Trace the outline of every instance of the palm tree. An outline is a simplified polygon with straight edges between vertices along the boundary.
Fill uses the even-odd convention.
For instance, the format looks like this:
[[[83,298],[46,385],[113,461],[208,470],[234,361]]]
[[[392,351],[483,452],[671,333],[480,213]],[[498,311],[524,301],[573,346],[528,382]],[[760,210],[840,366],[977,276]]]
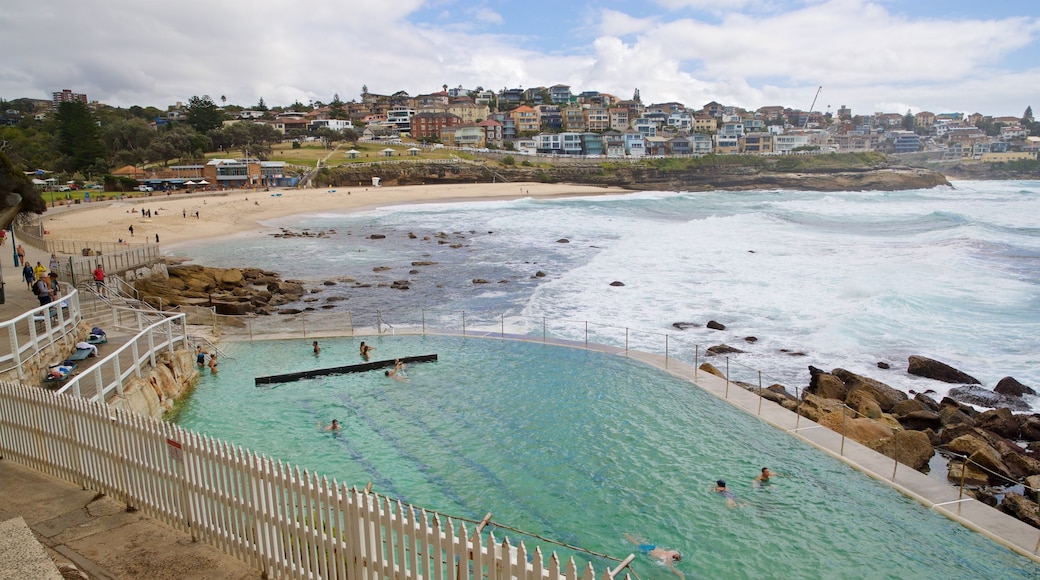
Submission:
[[[226,106],[227,97],[223,95],[220,98],[222,102],[222,106]]]

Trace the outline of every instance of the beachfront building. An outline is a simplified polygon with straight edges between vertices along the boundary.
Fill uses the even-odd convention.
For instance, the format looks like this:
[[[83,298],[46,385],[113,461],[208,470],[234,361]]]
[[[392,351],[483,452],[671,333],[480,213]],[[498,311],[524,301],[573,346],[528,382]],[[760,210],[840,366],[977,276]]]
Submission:
[[[442,132],[442,140],[446,145],[454,147],[473,148],[482,148],[486,146],[485,135],[485,130],[475,123],[460,123],[453,126],[444,128]]]
[[[773,153],[773,135],[767,132],[752,132],[745,135],[743,141],[743,151],[748,154],[759,155],[769,155]]]
[[[64,89],[61,91],[56,91],[52,93],[52,105],[54,109],[57,109],[61,103],[68,102],[79,102],[85,105],[88,104],[88,99],[86,94],[75,93],[69,89]]]
[[[541,130],[546,131],[559,131],[563,129],[563,120],[560,107],[554,104],[543,104],[534,107],[538,114]]]
[[[583,154],[590,157],[598,157],[603,155],[605,151],[605,143],[601,133],[585,132],[581,134],[581,146]]]
[[[609,115],[606,107],[598,105],[593,105],[584,109],[584,116],[585,130],[589,131],[600,132],[607,130],[611,128]]]
[[[430,138],[442,140],[444,131],[461,123],[461,118],[446,112],[423,112],[414,115],[411,120],[411,136],[416,139]]]
[[[582,134],[574,132],[563,132],[561,133],[540,133],[535,138],[537,142],[537,152],[541,154],[558,155],[583,155],[582,140]]]
[[[716,118],[708,115],[695,115],[693,121],[693,131],[700,133],[711,134],[717,132],[717,122]]]
[[[687,138],[690,143],[691,154],[697,156],[707,155],[713,152],[713,138],[709,135],[699,133],[695,133],[688,136]]]
[[[502,138],[503,142],[512,142],[518,139],[518,137],[515,120],[507,113],[496,112],[489,115],[489,119],[498,122],[502,127]]]
[[[202,167],[202,178],[207,184],[219,188],[235,188],[289,186],[295,185],[295,179],[285,176],[285,163],[280,161],[262,161],[253,158],[239,159],[212,159]]]
[[[411,132],[411,125],[412,117],[416,114],[415,109],[407,107],[394,107],[386,112],[387,123],[395,126],[399,132]]]
[[[485,146],[489,146],[493,145],[497,147],[502,147],[504,143],[503,127],[501,123],[491,119],[485,119],[477,124],[484,132],[484,138]]]
[[[354,127],[352,121],[343,119],[318,119],[314,120],[311,120],[308,125],[308,131],[313,132],[323,128],[327,128],[336,131],[340,131],[346,129],[353,129]]]
[[[614,107],[608,110],[610,129],[618,131],[630,129],[630,111],[628,108],[620,107]]]
[[[721,155],[736,154],[740,153],[740,144],[741,138],[735,135],[720,134],[713,135],[714,143],[713,153]]]
[[[920,140],[918,135],[912,131],[900,130],[889,132],[888,137],[892,143],[894,153],[917,153],[920,149]]]
[[[774,151],[779,154],[791,154],[795,149],[804,148],[809,146],[809,137],[804,134],[785,134],[781,135],[775,135],[773,143]]]
[[[631,157],[643,157],[646,153],[644,136],[636,131],[627,131],[622,134],[622,138],[624,143],[625,154]]]
[[[603,145],[603,149],[606,156],[611,157],[622,157],[626,154],[625,149],[625,143],[621,132],[611,130],[601,134]]]
[[[516,124],[516,130],[519,135],[528,134],[536,134],[539,130],[539,120],[537,111],[531,107],[523,105],[515,108],[508,115],[513,118]]]
[[[566,131],[581,131],[585,130],[585,118],[584,111],[581,105],[573,104],[568,106],[561,108],[561,112],[563,119],[563,129]]]
[[[460,97],[451,102],[444,110],[460,119],[462,123],[476,123],[488,118],[490,111],[486,104],[480,105],[475,104],[472,100],[467,97]]]
[[[573,96],[568,85],[558,84],[548,88],[551,102],[557,105],[562,105],[569,104],[572,100]]]

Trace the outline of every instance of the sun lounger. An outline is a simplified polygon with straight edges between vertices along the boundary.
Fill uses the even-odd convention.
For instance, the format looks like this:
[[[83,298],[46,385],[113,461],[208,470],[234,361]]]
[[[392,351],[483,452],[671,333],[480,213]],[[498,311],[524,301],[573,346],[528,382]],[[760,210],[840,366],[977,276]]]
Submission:
[[[58,365],[53,365],[50,369],[59,368],[64,372],[59,376],[55,376],[48,372],[44,379],[44,385],[50,387],[61,386],[73,376],[77,364],[66,361]]]
[[[108,342],[107,335],[102,333],[100,334],[91,334],[86,342],[95,345],[104,344]]]
[[[84,360],[93,353],[93,349],[77,349],[74,353],[67,358],[66,361],[80,361]]]

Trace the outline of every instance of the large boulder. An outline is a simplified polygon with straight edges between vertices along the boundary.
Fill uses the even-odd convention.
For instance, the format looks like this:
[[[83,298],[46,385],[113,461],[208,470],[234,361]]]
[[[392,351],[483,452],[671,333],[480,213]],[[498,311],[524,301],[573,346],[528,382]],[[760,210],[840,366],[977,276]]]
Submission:
[[[700,370],[716,376],[720,378],[725,379],[726,377],[724,373],[723,373],[713,365],[705,362],[698,367]]]
[[[1019,415],[1020,429],[1021,437],[1031,441],[1040,441],[1040,415],[1033,414],[1035,415]]]
[[[959,436],[946,444],[946,448],[955,453],[968,457],[980,449],[987,448],[992,448],[986,439],[975,431],[972,431]]]
[[[737,353],[742,353],[746,351],[724,344],[720,344],[709,347],[705,350],[708,355],[721,355]]]
[[[947,477],[949,481],[958,484],[962,483],[967,486],[984,486],[989,484],[989,480],[988,473],[976,465],[960,461],[950,461],[948,464],[948,472]]]
[[[845,436],[868,446],[874,445],[877,441],[894,437],[893,429],[887,424],[881,421],[865,418],[854,418],[848,417],[842,418],[842,411],[827,413],[818,421],[821,425],[839,433],[844,432]]]
[[[1031,406],[1019,397],[1011,397],[990,391],[979,385],[968,385],[953,388],[949,392],[949,397],[966,404],[988,408],[1007,407],[1014,411],[1029,411]]]
[[[810,376],[810,386],[804,391],[820,397],[844,401],[848,393],[848,389],[840,378],[832,374],[812,366],[809,366]]]
[[[1021,453],[1011,452],[1007,452],[1002,455],[1002,459],[1014,475],[1020,478],[1024,478],[1029,476],[1040,475],[1040,460]]]
[[[1034,501],[1020,494],[1013,492],[1006,492],[1000,506],[1001,510],[1018,519],[1027,523],[1036,528],[1040,528],[1040,506]]]
[[[864,390],[870,393],[884,411],[889,412],[896,403],[907,400],[907,394],[878,381],[840,368],[832,370],[832,374],[838,377],[842,380],[849,391]]]
[[[1008,439],[1019,439],[1021,432],[1021,423],[1012,413],[1010,409],[1003,407],[1001,408],[989,410],[979,414],[975,420],[976,426],[990,431]]]
[[[895,436],[891,438],[880,439],[866,445],[877,451],[919,471],[926,469],[934,453],[934,449],[928,435],[921,431],[909,430],[911,431],[896,431]]]
[[[954,425],[962,424],[974,426],[974,420],[956,405],[944,405],[937,413],[943,427]]]
[[[949,383],[966,384],[982,384],[977,379],[944,363],[925,357],[912,354],[909,358],[908,372],[914,375]]]
[[[989,485],[1005,485],[1013,478],[1013,474],[996,450],[987,445],[978,449],[968,457],[968,462],[982,468],[988,472]]]
[[[838,400],[818,396],[811,393],[804,393],[803,400],[800,409],[801,414],[811,420],[818,422],[826,415],[837,413],[845,409],[843,402]]]
[[[942,423],[938,413],[925,409],[927,410],[913,411],[896,416],[894,415],[902,427],[908,430],[914,430],[923,431],[928,430],[937,431],[942,427]]]
[[[1021,383],[1012,377],[1008,376],[1001,379],[994,388],[994,392],[1007,396],[1014,397],[1020,397],[1023,395],[1037,395],[1037,392],[1031,388]]]
[[[883,411],[880,406],[871,393],[861,389],[852,391],[847,396],[845,401],[848,406],[857,412],[859,416],[875,419],[879,419],[883,415]]]
[[[915,394],[914,400],[922,403],[937,413],[940,409],[940,405],[931,397],[926,394],[922,393]]]

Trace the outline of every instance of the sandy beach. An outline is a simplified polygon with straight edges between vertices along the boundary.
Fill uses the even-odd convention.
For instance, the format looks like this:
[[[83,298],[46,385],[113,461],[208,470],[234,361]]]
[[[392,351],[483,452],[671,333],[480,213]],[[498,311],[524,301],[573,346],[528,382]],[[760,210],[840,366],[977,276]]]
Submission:
[[[133,243],[156,243],[156,234],[162,246],[250,232],[270,232],[259,222],[292,215],[326,211],[348,211],[364,208],[407,203],[483,199],[509,199],[527,197],[563,197],[627,193],[623,189],[563,184],[523,183],[475,184],[459,184],[316,189],[236,190],[205,195],[164,194],[98,203],[89,207],[73,206],[73,210],[42,214],[42,221],[50,239],[116,242],[121,239]],[[151,210],[151,218],[142,216],[142,210]],[[128,230],[133,225],[133,236]]]

